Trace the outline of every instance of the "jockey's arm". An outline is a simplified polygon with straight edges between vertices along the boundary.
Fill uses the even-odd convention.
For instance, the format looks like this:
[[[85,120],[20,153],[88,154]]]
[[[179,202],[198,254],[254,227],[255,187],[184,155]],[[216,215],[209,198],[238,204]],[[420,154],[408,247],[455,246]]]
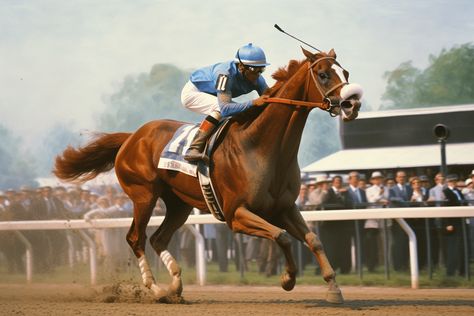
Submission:
[[[232,99],[232,96],[230,92],[218,92],[217,95],[218,102],[221,114],[224,117],[231,116],[235,114],[243,111],[247,109],[253,105],[253,100],[241,103],[234,102]]]

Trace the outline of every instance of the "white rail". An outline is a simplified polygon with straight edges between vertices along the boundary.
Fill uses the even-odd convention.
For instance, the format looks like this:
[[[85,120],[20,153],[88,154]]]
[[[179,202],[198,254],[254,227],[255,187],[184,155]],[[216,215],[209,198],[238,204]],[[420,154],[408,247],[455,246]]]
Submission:
[[[416,260],[417,256],[416,241],[416,236],[404,220],[407,218],[435,218],[458,217],[474,217],[474,206],[465,206],[461,207],[430,207],[396,208],[360,209],[352,210],[316,211],[302,211],[303,219],[308,221],[349,220],[376,219],[396,219],[409,237],[410,261],[412,284],[412,288],[418,288],[418,269]],[[12,231],[31,230],[62,230],[73,229],[78,230],[96,228],[106,228],[129,227],[132,220],[131,218],[115,218],[113,219],[99,219],[87,221],[83,220],[57,220],[35,221],[20,221],[0,222],[0,230]],[[222,223],[209,214],[204,214],[200,215],[190,215],[186,224],[215,224]],[[96,279],[96,260],[95,255],[91,255],[90,261],[91,267],[91,283],[94,284]],[[197,271],[198,280],[200,284],[204,284],[205,268],[203,264],[199,264]],[[164,220],[164,216],[154,216],[150,218],[149,226],[159,226]],[[198,250],[203,248],[203,238],[196,238]],[[30,252],[26,255],[31,257],[31,248],[26,247]],[[202,258],[197,258],[200,263],[205,262]],[[32,267],[28,266],[26,270],[32,272]],[[32,260],[27,260],[27,264],[31,266]],[[28,275],[29,281],[31,281],[31,275]],[[203,251],[199,255],[204,255]]]

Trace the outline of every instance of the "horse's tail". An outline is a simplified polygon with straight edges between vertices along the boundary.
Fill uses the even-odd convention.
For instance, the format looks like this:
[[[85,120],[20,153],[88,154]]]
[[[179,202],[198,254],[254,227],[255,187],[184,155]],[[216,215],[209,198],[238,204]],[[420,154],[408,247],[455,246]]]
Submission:
[[[96,139],[83,147],[77,148],[70,146],[67,147],[62,154],[56,157],[55,164],[53,172],[59,179],[71,182],[83,182],[94,178],[101,173],[111,170],[114,166],[115,162],[115,158],[121,146],[132,133],[116,133],[108,134],[104,133],[97,136]]]

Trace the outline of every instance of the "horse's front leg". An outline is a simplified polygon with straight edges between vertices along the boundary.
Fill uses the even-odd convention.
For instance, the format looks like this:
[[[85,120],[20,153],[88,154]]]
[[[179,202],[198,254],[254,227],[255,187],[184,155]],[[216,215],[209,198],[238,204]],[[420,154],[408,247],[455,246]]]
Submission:
[[[318,236],[314,233],[310,231],[308,227],[296,205],[294,207],[286,212],[282,213],[280,220],[280,224],[284,228],[293,236],[299,240],[306,243],[309,249],[313,252],[317,259],[321,269],[324,280],[328,283],[329,287],[326,299],[328,302],[335,303],[343,303],[343,296],[336,282],[336,275],[326,255],[322,244]]]
[[[286,259],[286,268],[281,277],[281,282],[282,288],[288,291],[292,290],[294,288],[297,271],[296,264],[292,255],[291,248],[291,238],[288,233],[284,230],[269,223],[268,222],[244,207],[239,207],[235,212],[232,220],[231,221],[231,227],[233,231],[268,239],[275,241],[281,247]]]

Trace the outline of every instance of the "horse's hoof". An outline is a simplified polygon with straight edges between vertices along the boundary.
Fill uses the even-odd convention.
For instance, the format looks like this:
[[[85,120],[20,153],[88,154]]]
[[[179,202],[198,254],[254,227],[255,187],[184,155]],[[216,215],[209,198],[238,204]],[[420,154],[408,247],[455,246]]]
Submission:
[[[183,289],[183,287],[182,282],[180,278],[174,278],[173,282],[170,285],[168,289],[168,296],[181,296]]]
[[[326,301],[333,304],[342,304],[344,301],[342,294],[339,288],[336,290],[328,290],[327,294],[326,295]]]
[[[291,291],[294,287],[296,282],[296,278],[295,277],[291,277],[288,273],[283,273],[281,276],[281,285],[283,289],[287,291]]]
[[[168,296],[168,292],[160,287],[155,283],[153,283],[150,288],[150,289],[153,293],[153,294],[157,300],[159,300],[164,297]]]

